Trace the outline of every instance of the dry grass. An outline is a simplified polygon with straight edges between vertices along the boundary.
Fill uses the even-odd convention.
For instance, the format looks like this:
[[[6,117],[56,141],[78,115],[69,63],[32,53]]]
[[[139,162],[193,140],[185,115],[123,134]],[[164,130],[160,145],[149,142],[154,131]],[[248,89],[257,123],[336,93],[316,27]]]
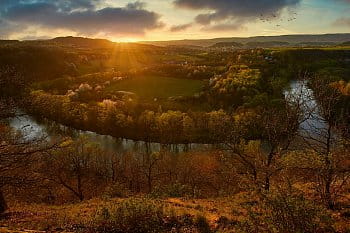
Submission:
[[[111,199],[107,200],[99,199],[92,199],[81,203],[58,206],[54,206],[34,204],[22,204],[18,203],[10,207],[4,219],[0,220],[0,232],[31,232],[22,230],[27,229],[36,230],[33,232],[48,231],[73,232],[81,230],[83,233],[86,226],[91,226],[93,220],[101,206],[106,206],[118,203],[126,199]],[[161,200],[154,200],[158,203],[163,206],[166,211],[174,213],[178,216],[188,215],[195,216],[203,216],[207,218],[212,228],[215,229],[219,219],[223,218],[228,219],[234,223],[240,222],[245,219],[247,212],[244,206],[255,202],[253,197],[247,193],[240,193],[231,198],[203,199],[187,199],[173,198]],[[341,232],[346,232],[350,225],[350,219],[342,217],[340,212],[332,214],[336,221],[335,228]]]
[[[79,226],[83,226],[90,225],[92,220],[101,206],[106,206],[120,202],[125,199],[112,199],[108,200],[96,199],[92,199],[81,203],[58,206],[54,206],[34,204],[21,204],[19,203],[12,205],[5,215],[3,220],[0,220],[0,226],[13,230],[17,229],[32,229],[41,231],[54,230],[60,230],[79,228]],[[188,200],[184,199],[170,198],[172,199],[158,200],[156,201],[164,207],[164,209],[170,212],[175,212],[176,215],[188,214],[194,216],[202,215],[206,217],[211,225],[215,225],[215,222],[222,216],[229,218],[235,217],[233,209],[238,210],[239,208],[239,202],[228,199],[208,199],[198,200],[194,199]]]

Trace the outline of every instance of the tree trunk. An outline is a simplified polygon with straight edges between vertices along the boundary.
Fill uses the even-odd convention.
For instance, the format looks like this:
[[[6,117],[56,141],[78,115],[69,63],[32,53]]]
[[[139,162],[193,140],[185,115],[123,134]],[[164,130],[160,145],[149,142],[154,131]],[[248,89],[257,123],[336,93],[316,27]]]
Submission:
[[[272,163],[273,158],[275,154],[274,153],[274,148],[276,147],[272,147],[271,152],[269,153],[266,166],[267,166],[267,170],[265,176],[265,187],[264,187],[266,191],[269,191],[270,189],[270,173],[269,175],[271,165]]]
[[[77,183],[78,185],[77,184],[78,188],[77,186],[78,190],[78,196],[80,201],[83,201],[84,199],[84,197],[82,187],[82,179],[80,175],[78,175]]]
[[[331,182],[328,180],[327,179],[325,186],[325,199],[327,207],[331,210],[334,210],[335,206],[331,193]]]
[[[265,186],[264,187],[266,191],[269,191],[270,189],[270,178],[269,174],[266,174],[265,181]]]
[[[2,191],[0,188],[0,214],[4,213],[6,211],[7,207],[6,202]]]
[[[327,207],[328,208],[332,210],[334,210],[335,206],[334,199],[333,201],[331,186],[332,186],[333,174],[333,168],[331,168],[331,163],[329,163],[329,167],[325,178],[325,199]]]
[[[152,191],[152,164],[149,168],[147,176],[148,190],[150,194]]]
[[[152,180],[149,176],[148,179],[148,188],[150,194],[152,191]]]

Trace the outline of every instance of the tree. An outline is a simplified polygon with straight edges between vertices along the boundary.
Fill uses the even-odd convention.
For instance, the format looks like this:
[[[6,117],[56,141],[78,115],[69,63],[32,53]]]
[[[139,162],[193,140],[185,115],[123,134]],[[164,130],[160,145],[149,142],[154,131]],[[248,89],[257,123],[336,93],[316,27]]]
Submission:
[[[236,116],[234,126],[224,144],[224,148],[229,151],[230,156],[235,158],[243,167],[243,172],[249,175],[260,190],[262,188],[268,191],[270,190],[271,182],[271,178],[277,175],[283,168],[281,165],[280,160],[289,150],[292,142],[295,138],[297,134],[300,122],[304,119],[301,113],[301,104],[297,101],[287,100],[282,100],[277,103],[268,103],[262,108],[258,108],[254,114],[241,114],[241,116]]]
[[[318,188],[318,192],[328,208],[335,209],[335,200],[340,189],[347,183],[350,178],[350,168],[346,162],[349,158],[349,149],[344,142],[348,140],[345,136],[344,132],[349,130],[344,122],[349,114],[350,110],[346,103],[341,101],[342,97],[342,93],[338,90],[330,86],[327,80],[320,77],[314,77],[309,81],[314,91],[310,101],[316,104],[307,106],[310,118],[302,125],[301,136],[305,144],[313,153],[317,155],[319,163],[317,169],[312,169],[316,172]]]
[[[36,160],[39,154],[54,147],[51,143],[47,143],[43,144],[44,138],[27,139],[25,136],[13,131],[6,123],[9,118],[17,116],[16,107],[19,105],[23,104],[22,97],[24,94],[25,87],[23,77],[14,69],[7,67],[2,67],[0,70],[0,213],[3,213],[7,207],[3,192],[4,187],[9,186],[24,186],[36,182],[36,178],[32,172],[33,167],[32,165]],[[26,169],[26,173],[22,171]]]
[[[92,144],[84,137],[80,137],[74,141],[69,140],[61,144],[59,149],[49,152],[44,158],[43,176],[48,180],[63,187],[73,194],[81,201],[85,199],[84,192],[90,177],[94,174],[93,167],[93,159],[99,152],[98,148]]]
[[[154,131],[156,127],[156,116],[154,112],[152,111],[147,110],[143,112],[142,112],[138,119],[139,127],[141,134],[144,135],[144,140],[146,143],[146,149],[147,149],[146,153],[149,153],[149,145],[154,137],[155,135]]]
[[[143,161],[143,172],[146,178],[147,182],[148,191],[151,193],[153,189],[153,183],[155,179],[159,176],[159,171],[158,166],[159,162],[163,159],[163,154],[161,153],[152,153],[150,156]]]
[[[157,128],[159,131],[161,137],[160,138],[162,142],[169,143],[175,143],[181,141],[183,134],[183,120],[186,115],[187,114],[177,111],[169,111],[159,115],[157,118]]]

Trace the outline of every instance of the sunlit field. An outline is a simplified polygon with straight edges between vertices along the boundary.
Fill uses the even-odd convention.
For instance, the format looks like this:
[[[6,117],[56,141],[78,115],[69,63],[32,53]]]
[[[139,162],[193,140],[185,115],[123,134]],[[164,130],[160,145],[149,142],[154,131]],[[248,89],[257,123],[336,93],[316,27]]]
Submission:
[[[204,84],[204,82],[199,80],[192,80],[175,78],[155,76],[142,76],[136,78],[124,80],[118,83],[112,85],[105,90],[108,91],[123,91],[135,93],[139,97],[148,99],[159,98],[164,98],[186,96],[192,96],[200,91]]]

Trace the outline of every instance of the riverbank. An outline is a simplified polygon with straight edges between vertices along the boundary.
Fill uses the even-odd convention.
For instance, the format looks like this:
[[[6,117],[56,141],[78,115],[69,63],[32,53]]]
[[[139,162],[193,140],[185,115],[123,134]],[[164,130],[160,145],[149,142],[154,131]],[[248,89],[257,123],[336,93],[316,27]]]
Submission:
[[[40,118],[24,114],[20,114],[20,116],[10,120],[10,125],[28,138],[47,136],[52,138],[64,136],[75,137],[85,137],[98,144],[104,149],[108,151],[119,152],[137,152],[146,153],[158,152],[163,149],[176,153],[192,151],[209,150],[217,149],[219,147],[219,143],[194,143],[196,142],[167,144],[163,143],[150,141],[146,142],[139,138],[134,139],[118,137],[111,135],[106,135],[95,132],[73,128],[45,118]],[[304,110],[307,111],[317,108],[317,103],[314,99],[312,90],[308,88],[305,82],[300,80],[291,82],[289,89],[285,91],[285,96],[293,101],[293,99],[302,98],[297,100],[302,102]],[[300,128],[301,131],[306,131],[310,130],[310,125],[316,126],[319,128],[324,127],[324,123],[320,121],[316,110],[316,115],[306,118],[306,120],[301,123]],[[225,117],[222,114],[221,117]]]
[[[86,137],[91,141],[101,146],[101,148],[105,150],[119,153],[134,152],[144,153],[146,152],[150,153],[154,152],[158,152],[163,149],[176,153],[192,151],[209,150],[216,148],[216,145],[208,144],[188,143],[190,144],[164,144],[153,142],[147,142],[115,137],[108,135],[102,135],[94,132],[75,129],[46,119],[39,119],[21,112],[20,116],[10,119],[9,125],[26,137],[25,138],[30,140],[32,139],[44,137],[52,138],[68,136],[73,138],[82,137]]]

